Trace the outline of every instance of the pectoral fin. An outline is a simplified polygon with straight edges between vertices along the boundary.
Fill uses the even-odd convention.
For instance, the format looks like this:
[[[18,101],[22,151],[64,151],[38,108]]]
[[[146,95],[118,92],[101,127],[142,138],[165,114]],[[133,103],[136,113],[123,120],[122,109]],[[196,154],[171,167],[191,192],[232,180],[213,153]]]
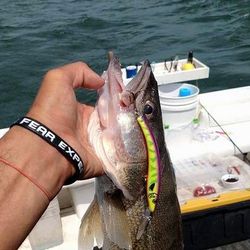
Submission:
[[[125,209],[121,202],[119,198],[117,200],[114,196],[117,194],[111,195],[107,195],[106,193],[102,206],[102,212],[103,214],[105,231],[109,240],[122,249],[126,249],[128,250],[132,248],[132,244],[128,221]]]
[[[102,229],[101,222],[100,212],[96,197],[94,197],[94,199],[83,217],[79,231],[78,240],[78,249],[81,250],[92,250],[97,243],[98,248],[102,247],[103,243],[103,233]]]

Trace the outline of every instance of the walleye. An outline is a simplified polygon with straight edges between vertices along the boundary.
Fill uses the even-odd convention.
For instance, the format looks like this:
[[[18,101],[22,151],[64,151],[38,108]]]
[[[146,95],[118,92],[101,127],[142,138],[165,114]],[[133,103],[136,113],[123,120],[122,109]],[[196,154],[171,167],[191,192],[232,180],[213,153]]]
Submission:
[[[91,116],[88,127],[89,139],[97,155],[102,161],[106,175],[96,178],[96,191],[94,200],[82,220],[79,233],[79,249],[90,250],[96,245],[104,250],[114,249],[123,249],[164,250],[168,249],[175,250],[183,249],[181,221],[180,209],[176,193],[176,183],[173,169],[165,143],[157,83],[152,72],[149,62],[145,61],[137,75],[125,87],[122,80],[122,74],[118,58],[112,55],[107,70],[103,75],[105,83],[99,93],[99,98],[95,109]],[[152,177],[153,183],[150,183]]]

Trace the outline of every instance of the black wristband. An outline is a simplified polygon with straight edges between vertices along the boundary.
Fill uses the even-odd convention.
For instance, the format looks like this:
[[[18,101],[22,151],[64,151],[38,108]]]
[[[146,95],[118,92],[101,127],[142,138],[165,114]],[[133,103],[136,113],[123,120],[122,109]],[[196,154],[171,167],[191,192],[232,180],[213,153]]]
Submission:
[[[58,150],[73,166],[75,169],[75,174],[66,180],[65,184],[63,185],[67,185],[71,184],[77,180],[78,180],[80,175],[83,171],[83,162],[80,157],[78,153],[61,138],[47,127],[41,123],[34,119],[29,117],[22,117],[10,126],[11,127],[15,125],[20,126],[27,129],[31,131],[43,139],[48,143]]]

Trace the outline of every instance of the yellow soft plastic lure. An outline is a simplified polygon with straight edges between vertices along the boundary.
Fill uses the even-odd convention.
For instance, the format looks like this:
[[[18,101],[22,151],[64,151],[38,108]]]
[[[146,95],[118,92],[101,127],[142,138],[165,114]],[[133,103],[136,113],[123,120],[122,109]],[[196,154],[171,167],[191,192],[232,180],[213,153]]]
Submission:
[[[159,193],[160,185],[160,159],[158,146],[154,136],[148,124],[147,125],[147,120],[148,119],[143,116],[139,116],[137,119],[142,131],[145,138],[147,150],[148,158],[148,165],[147,184],[146,186],[148,205],[149,210],[152,214],[155,210],[157,201]]]

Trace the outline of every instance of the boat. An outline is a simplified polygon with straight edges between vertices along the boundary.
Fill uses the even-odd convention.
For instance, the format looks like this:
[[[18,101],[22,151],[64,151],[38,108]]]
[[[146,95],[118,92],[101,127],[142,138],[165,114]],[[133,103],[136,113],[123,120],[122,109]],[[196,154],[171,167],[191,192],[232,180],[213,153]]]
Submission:
[[[192,119],[188,118],[187,122],[173,126],[165,126],[165,139],[176,174],[178,189],[178,196],[182,212],[185,249],[205,249],[209,248],[224,249],[217,246],[227,245],[226,250],[238,246],[250,249],[250,225],[249,221],[250,209],[250,176],[248,160],[248,155],[250,151],[250,112],[250,86],[242,87],[205,93],[197,94],[198,101]],[[79,181],[64,187],[53,201],[28,237],[18,250],[31,249],[31,243],[35,249],[43,244],[42,249],[52,249],[56,250],[77,249],[78,234],[81,218],[87,209],[94,195],[94,179]],[[193,58],[194,67],[187,70],[182,70],[182,65],[186,63],[187,59],[183,59],[151,64],[156,79],[160,86],[186,82],[196,85],[201,81],[209,77],[209,67],[197,59]],[[131,79],[127,77],[126,67],[122,69],[125,84]],[[5,128],[0,130],[0,137],[9,129]],[[140,66],[135,66],[137,71]],[[53,234],[49,233],[52,229]]]

